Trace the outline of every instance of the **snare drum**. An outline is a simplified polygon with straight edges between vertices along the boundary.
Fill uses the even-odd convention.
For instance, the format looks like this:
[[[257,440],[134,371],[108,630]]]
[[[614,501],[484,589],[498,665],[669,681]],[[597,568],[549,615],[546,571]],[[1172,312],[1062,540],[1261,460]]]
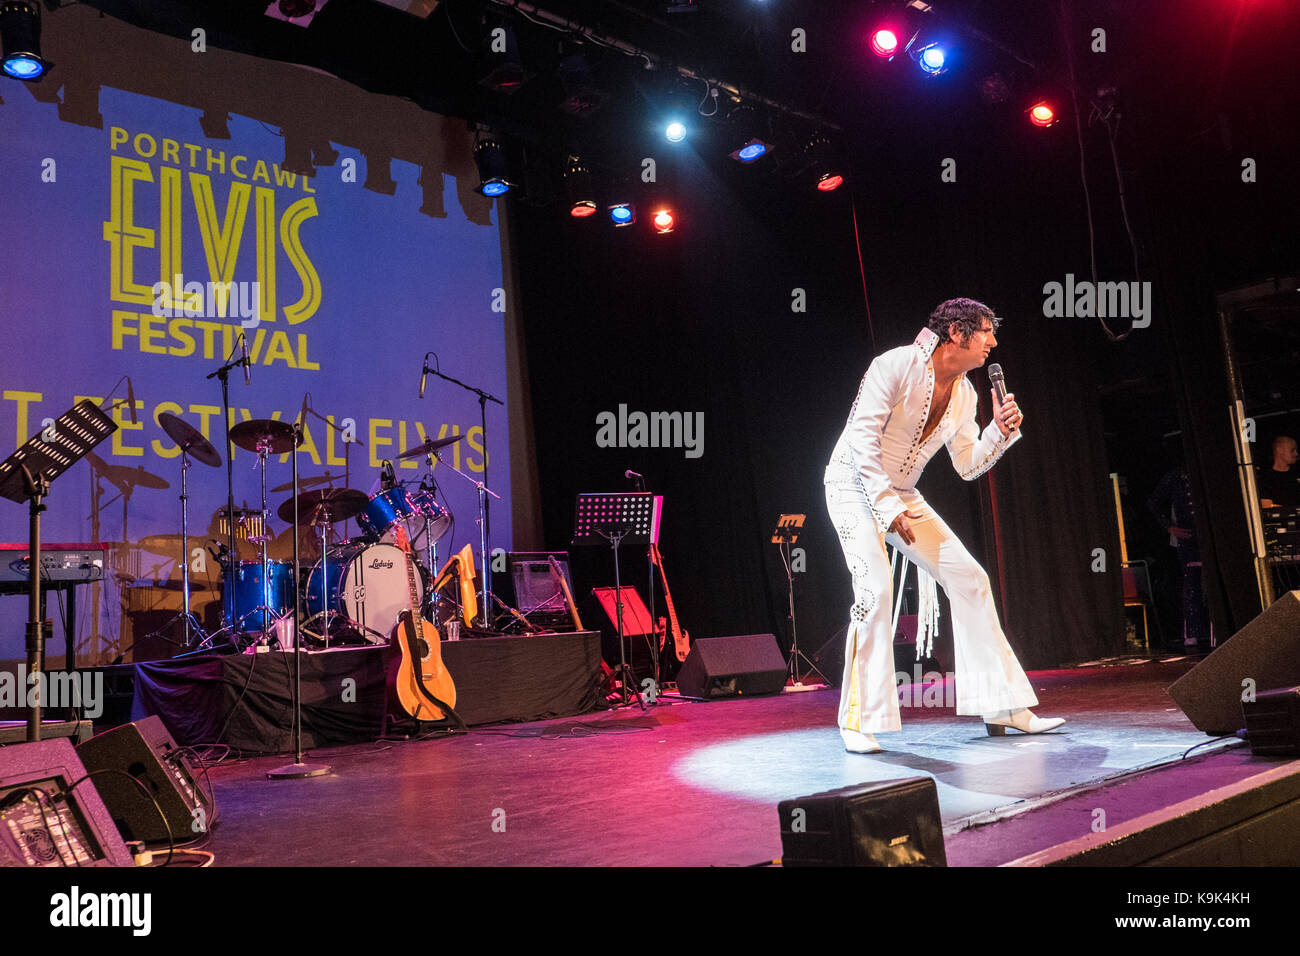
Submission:
[[[394,545],[384,542],[346,546],[330,551],[326,571],[318,561],[308,577],[306,604],[309,614],[314,616],[326,611],[336,612],[357,625],[366,639],[374,643],[386,641],[401,612],[410,606],[410,597],[405,553]],[[423,601],[424,581],[418,565],[413,562],[417,605]]]
[[[247,615],[249,622],[261,620],[259,616],[252,613],[258,606],[265,606],[271,609],[271,616],[279,616],[289,612],[293,605],[292,562],[280,561],[269,561],[267,565],[267,579],[263,582],[263,569],[260,561],[243,561],[235,568],[233,586],[234,610],[234,621],[241,622]],[[229,600],[230,586],[226,573],[223,573],[223,603]]]
[[[366,510],[356,518],[363,531],[374,541],[396,544],[396,529],[399,524],[405,528],[408,542],[416,542],[425,530],[425,519],[429,518],[429,528],[435,542],[442,538],[450,528],[451,520],[447,511],[436,501],[431,493],[421,490],[408,493],[403,487],[399,486],[372,496]]]

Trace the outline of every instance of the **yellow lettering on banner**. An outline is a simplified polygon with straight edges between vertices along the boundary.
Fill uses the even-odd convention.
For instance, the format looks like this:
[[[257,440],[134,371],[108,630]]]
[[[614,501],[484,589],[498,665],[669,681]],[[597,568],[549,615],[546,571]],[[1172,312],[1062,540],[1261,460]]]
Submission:
[[[278,164],[273,164],[273,169],[276,181],[276,185],[292,188],[295,184],[298,175],[292,171],[282,170]]]
[[[121,310],[112,310],[111,346],[113,350],[121,350],[123,346],[123,338],[127,335],[138,335],[137,330],[133,327],[129,327],[126,323],[136,321],[137,313]]]
[[[297,324],[305,321],[315,314],[321,303],[321,284],[319,275],[303,249],[299,233],[303,222],[319,214],[313,198],[304,198],[293,203],[286,211],[280,223],[280,237],[287,256],[302,282],[303,294],[296,303],[285,307],[285,316],[290,324]]]
[[[132,423],[129,419],[130,411],[127,407],[127,402],[115,406],[110,414],[120,428],[112,434],[112,454],[133,457],[144,457],[144,447],[128,446],[124,444],[127,431],[142,431],[144,426],[143,422]],[[136,400],[135,406],[138,411],[144,408],[143,400]]]
[[[110,150],[115,152],[118,146],[128,141],[129,137],[129,133],[121,127],[114,126],[110,128]]]
[[[175,140],[164,138],[162,141],[162,157],[164,162],[169,162],[179,165],[179,143]]]
[[[149,305],[153,302],[152,285],[147,286],[134,281],[134,253],[137,248],[153,248],[155,240],[154,230],[137,226],[133,220],[135,182],[153,182],[151,168],[146,163],[120,156],[112,156],[110,162],[110,218],[103,223],[103,239],[110,243],[110,298],[116,301],[145,305]]]
[[[138,318],[140,327],[139,332],[140,351],[144,353],[168,355],[168,349],[163,345],[153,345],[153,341],[165,337],[164,319],[150,314],[141,313]]]
[[[209,359],[215,357],[214,334],[227,328],[226,324],[199,320],[194,323],[195,327],[203,332],[203,359]],[[229,353],[229,343],[227,342],[221,354],[223,358]]]
[[[164,167],[159,170],[160,182],[160,281],[165,284],[162,305],[173,310],[173,314],[180,314],[186,308],[194,309],[200,305],[193,297],[172,289],[171,285],[182,272],[182,187],[180,170]]]
[[[194,337],[184,330],[194,328],[194,322],[188,319],[180,318],[170,320],[168,331],[173,339],[184,344],[172,346],[168,349],[169,354],[180,357],[185,357],[194,354],[196,343]]]
[[[217,215],[210,177],[191,172],[190,181],[210,277],[216,283],[230,283],[233,278],[249,202],[251,187],[244,183],[232,183],[221,225],[217,224]]]
[[[347,460],[343,457],[339,457],[334,454],[335,442],[335,437],[338,433],[334,426],[335,420],[333,415],[326,415],[329,425],[326,429],[326,464],[331,465],[347,465]]]
[[[258,160],[255,166],[254,172],[251,179],[255,182],[261,181],[270,184],[270,177],[268,173],[266,164],[263,160]]]
[[[487,459],[482,442],[482,425],[472,427],[466,434],[466,439],[471,448],[480,453],[480,459],[477,465],[467,457],[466,467],[470,471],[482,472],[486,469]]]
[[[298,346],[297,367],[303,370],[316,371],[320,370],[320,365],[309,360],[307,353],[307,336],[303,334],[297,335]]]
[[[33,403],[43,401],[42,393],[17,390],[5,390],[2,397],[7,401],[13,401],[17,403],[16,440],[15,444],[20,445],[26,442],[31,436],[28,431],[28,406]]]
[[[407,430],[407,423],[404,419],[398,421],[399,430],[398,447],[404,450],[408,447]],[[414,458],[395,462],[398,468],[410,470],[418,470],[421,466],[420,460]]]
[[[295,368],[295,356],[286,332],[278,330],[272,333],[269,347],[265,358],[261,364],[271,365],[277,358],[286,362],[290,368]]]
[[[181,454],[181,449],[169,438],[165,447],[162,441],[155,439],[151,442],[151,447],[155,455],[161,458],[168,459],[174,458]],[[173,402],[162,402],[155,408],[153,417],[155,424],[159,424],[159,416],[164,413],[168,413],[180,416],[184,415],[184,409],[180,405]]]
[[[276,243],[275,230],[276,220],[274,191],[268,188],[256,187],[256,239],[257,277],[261,299],[258,308],[261,322],[276,322]]]
[[[230,162],[230,169],[233,176],[242,179],[248,179],[247,175],[238,168],[239,164],[247,161],[247,157],[242,155],[235,155]]]
[[[219,406],[192,404],[189,407],[190,414],[199,415],[200,421],[199,429],[205,438],[212,440],[211,429],[211,420],[220,414],[221,410]],[[224,436],[219,444],[225,445]]]
[[[386,437],[379,437],[378,432],[379,427],[388,428],[393,425],[393,421],[386,419],[370,419],[368,429],[369,463],[370,467],[379,467],[386,456],[379,453],[379,446],[393,446],[393,439]]]

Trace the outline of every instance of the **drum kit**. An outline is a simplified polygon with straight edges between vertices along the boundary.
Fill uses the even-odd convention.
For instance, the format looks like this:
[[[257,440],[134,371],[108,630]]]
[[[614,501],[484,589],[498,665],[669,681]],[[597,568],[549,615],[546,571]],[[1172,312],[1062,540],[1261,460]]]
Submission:
[[[399,460],[427,457],[430,472],[417,482],[397,483],[387,462],[375,493],[327,486],[337,478],[327,476],[295,480],[300,492],[280,503],[275,514],[291,528],[295,539],[308,529],[316,543],[314,562],[299,562],[300,580],[294,579],[294,562],[271,559],[267,489],[268,456],[289,454],[301,440],[297,427],[279,420],[255,419],[234,425],[229,431],[230,442],[257,455],[261,489],[261,510],[220,511],[220,525],[234,543],[236,526],[241,529],[240,539],[258,546],[257,559],[241,560],[233,547],[221,546],[223,613],[222,628],[208,636],[190,609],[189,548],[187,471],[194,461],[220,468],[222,455],[197,429],[172,414],[162,413],[158,423],[181,451],[181,546],[184,596],[182,609],[160,632],[183,623],[186,648],[197,634],[199,650],[209,649],[224,635],[241,648],[276,639],[282,647],[293,647],[294,602],[302,595],[302,646],[322,648],[387,643],[401,612],[411,603],[405,555],[397,543],[399,527],[410,544],[417,572],[417,595],[423,614],[432,621],[455,613],[425,593],[436,562],[436,545],[453,527],[452,515],[436,498],[432,470],[437,451],[460,440],[461,434],[427,441],[398,455]],[[355,517],[362,534],[345,540],[335,528]],[[273,490],[291,490],[294,482]]]

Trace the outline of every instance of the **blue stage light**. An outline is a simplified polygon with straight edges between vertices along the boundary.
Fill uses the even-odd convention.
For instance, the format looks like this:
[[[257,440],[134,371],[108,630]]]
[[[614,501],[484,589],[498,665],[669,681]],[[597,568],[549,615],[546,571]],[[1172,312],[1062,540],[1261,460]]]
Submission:
[[[686,136],[686,127],[679,121],[673,121],[668,124],[665,129],[665,136],[668,141],[674,143],[681,142]]]
[[[480,192],[485,196],[490,197],[494,197],[502,195],[508,192],[510,188],[509,184],[503,180],[497,179],[493,179],[483,183],[480,188]]]
[[[618,204],[610,207],[609,212],[611,220],[616,226],[624,226],[632,224],[635,220],[635,216],[634,211],[630,204]]]
[[[922,70],[931,75],[936,75],[944,71],[945,67],[946,55],[944,49],[940,46],[933,44],[922,49],[917,56],[917,61]]]
[[[40,51],[40,11],[39,4],[22,0],[5,0],[0,5],[0,49],[4,54],[0,66],[6,75],[17,79],[29,81],[38,80],[47,70],[49,65],[42,57]]]
[[[5,73],[14,78],[25,80],[34,80],[40,77],[45,71],[45,64],[38,59],[25,54],[18,54],[11,57],[6,57],[3,62],[3,68]]]

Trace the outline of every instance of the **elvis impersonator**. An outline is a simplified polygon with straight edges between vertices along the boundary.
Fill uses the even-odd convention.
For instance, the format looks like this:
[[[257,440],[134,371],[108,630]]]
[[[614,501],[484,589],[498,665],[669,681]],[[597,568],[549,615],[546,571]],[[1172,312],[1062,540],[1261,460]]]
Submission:
[[[890,627],[893,578],[886,542],[909,559],[926,575],[945,589],[952,609],[956,667],[956,714],[982,716],[989,735],[1003,735],[1008,727],[1030,734],[1058,728],[1065,720],[1039,718],[1027,709],[1039,703],[1001,628],[986,573],[914,487],[924,467],[940,445],[945,443],[956,471],[967,481],[981,476],[1020,438],[1021,412],[1010,394],[995,408],[994,419],[980,434],[976,421],[977,392],[964,374],[983,365],[996,342],[995,333],[1000,321],[988,306],[965,297],[941,302],[913,343],[883,353],[870,364],[823,478],[829,513],[840,539],[852,578],[853,594],[838,722],[845,748],[854,753],[870,753],[882,750],[873,734],[901,729]]]

